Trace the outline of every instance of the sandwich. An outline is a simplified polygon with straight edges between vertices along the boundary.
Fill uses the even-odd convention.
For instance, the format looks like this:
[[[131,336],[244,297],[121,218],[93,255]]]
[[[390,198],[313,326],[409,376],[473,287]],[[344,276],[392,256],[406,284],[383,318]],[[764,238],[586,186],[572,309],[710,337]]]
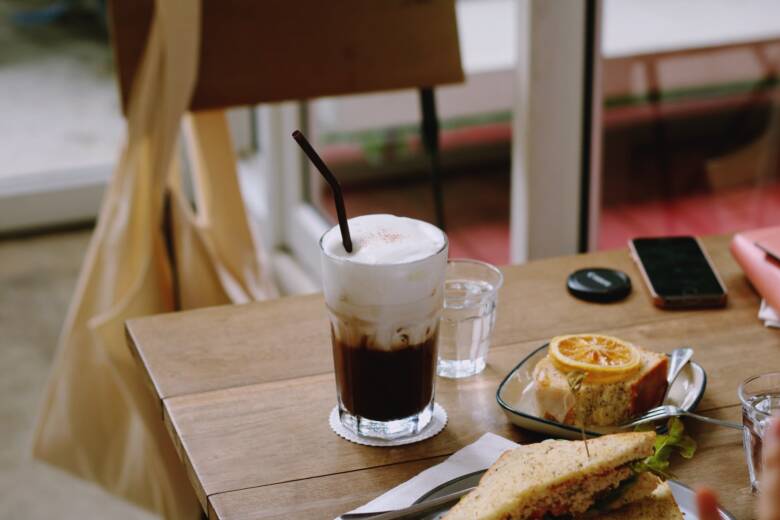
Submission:
[[[586,441],[548,440],[507,451],[485,472],[477,487],[462,498],[445,516],[445,520],[558,520],[576,518],[607,518],[612,519],[645,518],[649,520],[682,519],[682,515],[666,485],[658,476],[667,474],[668,458],[676,447],[686,457],[692,456],[696,444],[682,432],[681,422],[677,421],[667,436],[658,436],[653,432],[639,432],[612,434]]]
[[[533,371],[533,381],[537,406],[542,417],[565,424],[593,426],[611,426],[621,424],[660,404],[666,394],[668,362],[666,355],[645,349],[613,337],[591,334],[581,334],[552,338],[547,356],[539,361]],[[578,388],[572,388],[572,375],[581,375]]]

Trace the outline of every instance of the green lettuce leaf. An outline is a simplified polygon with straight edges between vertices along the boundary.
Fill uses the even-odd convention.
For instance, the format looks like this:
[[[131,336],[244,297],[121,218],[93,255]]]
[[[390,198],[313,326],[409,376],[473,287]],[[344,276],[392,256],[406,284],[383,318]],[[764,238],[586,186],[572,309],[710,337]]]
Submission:
[[[696,443],[693,438],[685,433],[682,421],[677,417],[672,417],[669,421],[667,427],[668,430],[666,434],[658,435],[654,445],[654,454],[641,461],[635,463],[631,466],[635,473],[640,473],[646,471],[652,472],[664,478],[670,478],[674,476],[668,470],[670,464],[669,460],[673,453],[677,452],[683,457],[687,459],[692,458],[696,450]]]

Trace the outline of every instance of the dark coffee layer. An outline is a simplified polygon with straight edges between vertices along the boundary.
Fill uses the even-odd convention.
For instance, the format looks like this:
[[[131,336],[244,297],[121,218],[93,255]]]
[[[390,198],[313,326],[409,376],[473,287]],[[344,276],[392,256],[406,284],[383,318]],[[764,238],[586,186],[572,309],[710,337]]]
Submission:
[[[437,359],[436,343],[438,334],[434,334],[422,343],[388,351],[371,348],[364,342],[358,345],[348,345],[338,341],[332,333],[335,372],[339,395],[343,405],[351,414],[378,421],[387,421],[405,418],[420,412],[429,404],[433,396],[435,370]]]

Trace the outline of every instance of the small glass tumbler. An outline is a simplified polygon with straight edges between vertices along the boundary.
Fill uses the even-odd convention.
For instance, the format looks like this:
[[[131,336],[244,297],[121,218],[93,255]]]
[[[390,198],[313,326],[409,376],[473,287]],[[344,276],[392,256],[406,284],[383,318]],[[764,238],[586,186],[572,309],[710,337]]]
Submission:
[[[448,262],[446,272],[444,296],[444,305],[439,328],[438,365],[437,372],[439,376],[450,378],[461,378],[479,374],[484,368],[494,326],[498,291],[503,281],[503,275],[495,266],[477,260],[461,259],[453,259]]]
[[[754,492],[759,491],[760,481],[763,436],[770,419],[780,412],[780,372],[774,372],[751,377],[741,384],[738,391],[742,406],[743,426],[743,440],[746,456],[751,487]]]

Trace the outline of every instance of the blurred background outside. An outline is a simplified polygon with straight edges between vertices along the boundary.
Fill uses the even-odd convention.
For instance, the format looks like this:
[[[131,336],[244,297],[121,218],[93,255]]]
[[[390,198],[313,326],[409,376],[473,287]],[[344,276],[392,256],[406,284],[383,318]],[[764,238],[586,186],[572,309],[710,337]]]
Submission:
[[[702,2],[615,0],[603,3],[602,56],[601,172],[596,248],[623,247],[630,236],[644,235],[721,233],[780,222],[780,189],[777,182],[778,117],[774,108],[780,43],[780,5],[766,0],[706,2],[709,15],[702,23]],[[0,49],[0,82],[7,94],[0,99],[3,165],[0,169],[0,198],[7,207],[2,231],[89,219],[97,209],[99,193],[117,155],[123,132],[102,0],[54,2],[7,1],[1,4]],[[500,264],[509,261],[510,170],[513,92],[517,31],[514,0],[460,0],[458,6],[462,58],[467,77],[466,84],[438,88],[437,99],[442,128],[442,158],[445,171],[444,198],[453,255],[474,257]],[[313,140],[344,183],[350,213],[389,212],[433,220],[432,197],[419,131],[420,108],[416,91],[319,99],[301,104]],[[250,162],[263,129],[255,109],[232,110],[234,138],[247,160],[247,194],[264,225],[270,226],[263,199],[266,171]],[[332,220],[333,208],[320,176],[304,172],[300,182],[311,205]],[[14,204],[25,207],[27,200],[46,200],[44,204],[11,214]],[[47,192],[44,199],[25,199],[27,194]]]

